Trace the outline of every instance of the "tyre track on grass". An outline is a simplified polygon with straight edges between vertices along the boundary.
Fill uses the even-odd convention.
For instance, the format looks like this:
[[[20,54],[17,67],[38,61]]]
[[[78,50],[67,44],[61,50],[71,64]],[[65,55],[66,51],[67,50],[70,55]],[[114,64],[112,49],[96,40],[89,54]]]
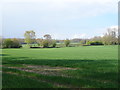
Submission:
[[[19,67],[10,67],[4,66],[2,67],[7,68],[14,69],[26,72],[34,73],[39,74],[53,76],[60,76],[70,78],[73,76],[68,76],[61,74],[57,72],[57,75],[55,71],[68,70],[72,70],[70,69],[75,70],[77,70],[75,68],[71,68],[57,67],[42,66],[39,66],[27,65],[27,68],[23,67],[25,68],[21,67],[23,68]],[[24,75],[13,72],[2,72],[4,73],[18,75],[23,76],[34,79],[35,80],[47,83],[52,84],[54,85],[52,86],[59,88],[57,87],[62,88],[76,88],[73,86],[69,85],[65,85],[57,83],[53,81],[45,80],[32,76]],[[40,70],[36,68],[38,68],[38,67],[43,69],[44,67],[44,70],[39,71],[41,72],[37,72]],[[54,71],[52,73],[48,72],[49,71]],[[34,67],[34,71],[33,69]],[[42,71],[46,71],[44,72]],[[47,71],[47,74],[46,72]]]

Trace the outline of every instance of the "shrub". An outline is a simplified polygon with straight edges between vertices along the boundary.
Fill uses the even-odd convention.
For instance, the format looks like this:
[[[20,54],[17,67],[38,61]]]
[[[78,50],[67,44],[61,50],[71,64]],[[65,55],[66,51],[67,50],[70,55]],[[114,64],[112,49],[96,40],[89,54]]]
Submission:
[[[3,42],[3,48],[18,48],[22,47],[17,39],[5,39]]]
[[[10,39],[5,39],[3,42],[3,47],[6,48],[11,48],[13,44],[13,41]]]
[[[86,43],[89,45],[103,45],[103,43],[99,41],[90,41]]]
[[[20,48],[21,46],[21,45],[18,39],[14,38],[15,39],[12,39],[13,44],[12,47],[13,48]]]
[[[64,42],[66,47],[68,47],[70,43],[70,40],[66,39]]]
[[[55,40],[53,40],[52,43],[52,47],[56,47],[56,45],[57,45]]]
[[[55,46],[57,45],[55,40],[50,40],[44,39],[46,40],[42,40],[42,44],[43,48],[53,47],[57,47]]]
[[[48,48],[49,46],[49,41],[47,40],[43,40],[42,44],[44,48]]]

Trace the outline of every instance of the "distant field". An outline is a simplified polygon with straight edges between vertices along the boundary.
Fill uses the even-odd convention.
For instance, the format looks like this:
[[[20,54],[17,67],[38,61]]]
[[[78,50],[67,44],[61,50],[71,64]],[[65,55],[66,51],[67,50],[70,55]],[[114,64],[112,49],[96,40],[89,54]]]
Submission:
[[[118,46],[82,46],[78,47],[74,47],[54,48],[29,49],[25,48],[17,49],[3,49],[3,53],[0,55],[3,56],[3,88],[11,88],[15,87],[16,88],[36,88],[73,88],[77,87],[82,88],[114,88],[118,87],[118,82],[117,84],[118,78],[118,70],[117,72],[118,66]]]

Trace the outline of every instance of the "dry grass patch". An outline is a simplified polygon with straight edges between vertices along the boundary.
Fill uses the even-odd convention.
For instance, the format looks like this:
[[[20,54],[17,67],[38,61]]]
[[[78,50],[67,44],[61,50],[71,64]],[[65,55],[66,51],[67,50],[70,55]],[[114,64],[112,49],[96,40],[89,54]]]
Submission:
[[[61,67],[53,67],[41,65],[29,65],[23,64],[24,67],[9,67],[3,66],[7,68],[12,68],[17,69],[22,71],[31,72],[44,75],[57,76],[69,77],[73,77],[72,76],[68,76],[68,75],[62,73],[62,71],[67,70],[76,70],[79,68],[75,68]]]

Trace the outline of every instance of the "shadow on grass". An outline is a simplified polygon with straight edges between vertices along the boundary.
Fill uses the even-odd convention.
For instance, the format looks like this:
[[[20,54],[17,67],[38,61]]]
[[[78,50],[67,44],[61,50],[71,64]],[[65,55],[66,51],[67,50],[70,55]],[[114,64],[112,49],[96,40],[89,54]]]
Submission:
[[[61,60],[57,59],[31,59],[27,57],[3,57],[3,62],[1,63],[6,64],[25,64],[38,65],[42,65],[57,66],[62,66],[69,67],[78,68],[82,68],[82,67],[87,69],[88,68],[96,67],[93,69],[97,69],[99,67],[100,69],[101,65],[103,67],[110,67],[108,68],[112,67],[117,66],[118,62],[117,60],[77,60],[73,59],[75,60],[70,59],[72,60],[68,59],[61,59],[63,60],[59,59]]]
[[[118,71],[117,73],[118,67],[118,61],[116,60],[66,60],[68,59],[62,60],[55,60],[43,59],[45,60],[37,59],[32,59],[25,57],[4,57],[3,60],[3,65],[5,65],[9,64],[13,65],[13,66],[17,64],[18,65],[24,64],[33,65],[46,65],[54,67],[58,66],[61,67],[65,67],[78,68],[78,70],[73,70],[75,71],[69,70],[63,73],[73,76],[74,78],[59,77],[51,76],[45,77],[49,80],[59,82],[64,84],[68,84],[79,87],[99,87],[106,88],[104,87],[111,88],[117,88],[118,86]],[[44,76],[43,77],[45,80]]]
[[[37,65],[46,65],[51,66],[55,67],[53,66],[66,67],[77,68],[90,70],[93,71],[99,70],[103,71],[105,70],[110,71],[114,70],[117,71],[118,69],[117,70],[118,65],[118,61],[116,60],[72,60],[66,59],[58,60],[54,59],[56,60],[42,59],[32,59],[25,57],[3,57],[2,62],[3,66],[5,64],[15,64],[13,65],[18,64],[16,65],[22,64]]]
[[[7,54],[0,54],[0,56],[10,56]]]

